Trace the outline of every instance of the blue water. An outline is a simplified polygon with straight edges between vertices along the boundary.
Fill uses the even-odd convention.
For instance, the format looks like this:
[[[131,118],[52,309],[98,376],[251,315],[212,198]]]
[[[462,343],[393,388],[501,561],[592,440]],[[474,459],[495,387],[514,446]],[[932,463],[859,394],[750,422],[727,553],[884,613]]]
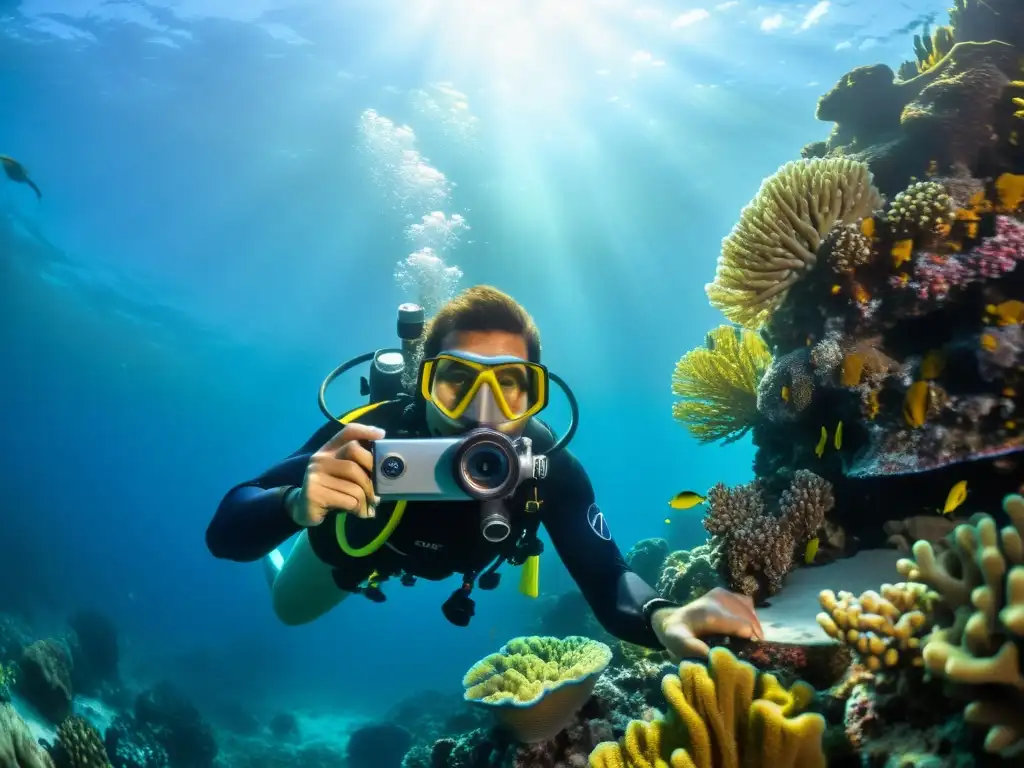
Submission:
[[[571,383],[582,406],[582,424],[574,442],[621,548],[652,535],[689,547],[704,539],[697,512],[665,522],[666,499],[678,490],[749,480],[752,446],[700,447],[670,416],[673,363],[722,320],[705,299],[721,240],[764,177],[831,128],[814,120],[815,100],[852,66],[882,61],[897,67],[922,21],[945,15],[942,0],[809,3],[636,4],[576,0],[557,7],[537,2],[270,0],[22,0],[0,9],[0,152],[21,159],[44,192],[40,203],[25,186],[0,183],[0,337],[2,354],[0,453],[0,608],[30,609],[43,622],[84,606],[108,612],[121,630],[128,672],[141,677],[169,675],[200,702],[226,696],[270,706],[377,711],[424,687],[456,690],[469,664],[529,627],[537,609],[515,591],[513,573],[496,595],[481,595],[471,629],[449,626],[438,610],[452,583],[390,588],[385,606],[354,598],[314,625],[286,629],[275,621],[259,566],[216,562],[205,549],[204,530],[223,493],[295,449],[321,422],[314,398],[321,377],[345,357],[394,343],[394,308],[409,298],[392,275],[412,249],[402,233],[412,220],[370,181],[383,161],[366,150],[359,117],[367,108],[415,130],[418,150],[455,185],[441,211],[464,215],[471,228],[444,257],[463,271],[462,285],[493,283],[522,301],[541,327],[545,362]],[[464,93],[476,127],[467,138],[449,130],[410,95],[441,81]],[[572,585],[551,550],[542,560],[542,590],[559,593]],[[354,378],[334,391],[337,408],[359,401]],[[555,403],[550,421],[564,425],[566,409]]]

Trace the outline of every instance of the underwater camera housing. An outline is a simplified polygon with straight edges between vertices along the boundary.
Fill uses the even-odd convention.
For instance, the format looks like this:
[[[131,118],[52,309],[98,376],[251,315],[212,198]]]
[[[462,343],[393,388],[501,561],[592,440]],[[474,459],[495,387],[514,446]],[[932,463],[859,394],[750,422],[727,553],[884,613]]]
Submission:
[[[532,440],[524,437],[513,439],[494,429],[477,428],[464,435],[448,438],[385,439],[374,442],[371,448],[374,458],[373,482],[376,493],[384,500],[410,500],[455,501],[476,500],[482,502],[481,533],[486,540],[499,543],[510,534],[511,526],[501,500],[513,494],[524,480],[543,479],[547,471],[547,456],[533,455]]]
[[[570,422],[566,431],[544,455],[535,455],[530,438],[511,438],[496,430],[482,427],[454,437],[418,437],[378,440],[370,446],[374,459],[373,481],[375,490],[382,500],[481,501],[481,533],[487,541],[500,542],[509,536],[511,528],[503,500],[514,493],[523,481],[544,479],[549,457],[564,449],[575,434],[579,422],[578,405],[571,388],[558,376],[548,371],[548,378],[563,390],[570,408]],[[346,416],[361,412],[366,406],[359,407],[340,417],[332,414],[326,403],[326,392],[335,380],[358,365],[370,362],[369,376],[360,378],[360,394],[372,404],[398,399],[404,392],[403,385],[417,357],[417,345],[425,325],[424,309],[416,304],[404,303],[398,307],[397,332],[402,348],[384,348],[352,358],[331,371],[321,384],[318,394],[318,407],[329,420],[346,422]]]

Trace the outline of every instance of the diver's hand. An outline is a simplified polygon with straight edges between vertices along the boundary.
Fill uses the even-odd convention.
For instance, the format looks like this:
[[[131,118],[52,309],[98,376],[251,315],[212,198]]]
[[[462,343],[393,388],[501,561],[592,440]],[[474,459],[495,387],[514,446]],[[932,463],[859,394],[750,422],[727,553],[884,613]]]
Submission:
[[[763,630],[757,617],[751,598],[716,587],[699,598],[684,606],[657,609],[652,615],[651,624],[657,638],[676,661],[688,657],[706,657],[711,650],[699,637],[713,634],[734,636],[749,639],[763,640]]]
[[[373,517],[375,513],[374,507],[379,501],[372,486],[373,456],[360,442],[382,439],[385,434],[380,428],[359,424],[348,424],[310,458],[301,489],[290,497],[288,507],[292,519],[303,528],[320,525],[331,509],[341,510],[355,514],[360,518]]]

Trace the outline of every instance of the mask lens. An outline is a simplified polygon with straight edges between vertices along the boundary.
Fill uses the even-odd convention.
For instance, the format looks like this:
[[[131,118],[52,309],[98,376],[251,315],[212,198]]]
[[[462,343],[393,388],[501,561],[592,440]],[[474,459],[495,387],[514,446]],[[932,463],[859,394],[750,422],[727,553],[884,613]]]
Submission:
[[[463,362],[448,358],[442,358],[437,361],[431,388],[431,398],[437,404],[450,411],[454,411],[468,394],[478,375],[478,371]]]

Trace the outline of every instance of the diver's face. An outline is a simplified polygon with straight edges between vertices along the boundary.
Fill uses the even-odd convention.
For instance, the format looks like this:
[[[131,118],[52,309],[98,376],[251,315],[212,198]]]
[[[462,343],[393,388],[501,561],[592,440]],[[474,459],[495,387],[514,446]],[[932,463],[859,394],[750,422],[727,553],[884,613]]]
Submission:
[[[503,331],[468,331],[451,333],[444,338],[441,348],[453,352],[461,352],[488,357],[509,356],[526,360],[528,356],[527,342],[523,336]],[[433,434],[450,435],[461,433],[464,428],[454,425],[433,408],[428,408],[426,415],[428,427]],[[526,410],[528,394],[525,388],[516,396],[510,389],[502,388],[513,410]],[[524,425],[523,420],[505,425],[495,427],[504,432],[519,432]],[[522,403],[515,402],[516,397],[522,397]]]

